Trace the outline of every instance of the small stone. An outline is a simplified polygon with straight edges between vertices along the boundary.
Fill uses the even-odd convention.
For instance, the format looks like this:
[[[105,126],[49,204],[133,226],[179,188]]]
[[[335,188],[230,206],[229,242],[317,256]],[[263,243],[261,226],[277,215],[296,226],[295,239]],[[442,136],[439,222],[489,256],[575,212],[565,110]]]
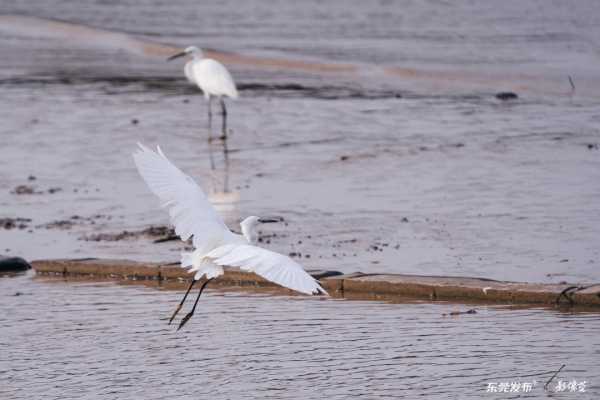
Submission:
[[[495,95],[495,97],[498,99],[503,101],[514,100],[518,98],[518,96],[516,93],[512,92],[500,92]]]

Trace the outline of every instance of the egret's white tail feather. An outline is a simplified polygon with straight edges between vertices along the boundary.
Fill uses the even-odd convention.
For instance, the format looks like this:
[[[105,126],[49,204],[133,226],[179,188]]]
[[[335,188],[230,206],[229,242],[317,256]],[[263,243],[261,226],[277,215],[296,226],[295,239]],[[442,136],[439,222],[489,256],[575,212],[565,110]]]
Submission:
[[[222,266],[217,265],[212,262],[207,260],[202,262],[202,264],[197,267],[192,268],[190,271],[191,272],[197,271],[196,272],[194,279],[198,280],[202,278],[203,275],[205,275],[207,279],[215,278],[224,274],[224,271]]]
[[[224,273],[223,266],[217,265],[210,260],[205,258],[197,251],[193,252],[181,252],[181,267],[188,270],[189,273],[195,273],[194,279],[199,280],[205,274],[207,279],[218,277]]]

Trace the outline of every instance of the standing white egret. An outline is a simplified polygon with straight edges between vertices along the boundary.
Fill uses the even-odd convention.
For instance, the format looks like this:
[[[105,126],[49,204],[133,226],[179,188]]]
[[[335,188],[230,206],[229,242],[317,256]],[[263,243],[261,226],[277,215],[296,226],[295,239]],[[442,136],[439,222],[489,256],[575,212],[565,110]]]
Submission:
[[[168,210],[177,235],[185,241],[191,237],[195,249],[192,253],[182,252],[181,267],[195,273],[194,278],[179,305],[171,317],[169,325],[181,308],[194,284],[205,275],[207,279],[201,287],[191,312],[186,315],[179,324],[178,331],[190,319],[194,312],[203,289],[213,279],[224,273],[223,266],[238,267],[244,271],[253,272],[270,281],[305,294],[327,294],[315,279],[305,272],[302,266],[286,256],[255,246],[258,238],[257,227],[259,223],[277,221],[251,216],[245,219],[240,223],[242,235],[231,232],[210,203],[202,190],[191,177],[187,176],[168,160],[158,146],[156,153],[139,143],[139,149],[132,154],[138,171],[151,190],[161,201]]]
[[[226,125],[227,113],[226,106],[223,98],[226,96],[232,99],[238,98],[238,91],[229,71],[218,61],[204,57],[202,50],[194,46],[190,46],[183,51],[172,56],[166,60],[169,61],[187,55],[191,55],[192,59],[185,64],[184,69],[185,76],[191,83],[196,84],[202,91],[208,103],[209,141],[213,139],[209,130],[212,125],[212,114],[211,105],[213,97],[217,97],[220,101],[222,114],[222,139],[227,139],[227,123]]]

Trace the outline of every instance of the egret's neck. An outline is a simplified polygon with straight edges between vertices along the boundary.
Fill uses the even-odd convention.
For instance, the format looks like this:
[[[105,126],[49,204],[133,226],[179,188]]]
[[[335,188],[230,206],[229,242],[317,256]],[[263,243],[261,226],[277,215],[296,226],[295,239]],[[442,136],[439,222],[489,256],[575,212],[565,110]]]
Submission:
[[[258,233],[255,224],[242,224],[244,223],[240,224],[241,228],[242,234],[249,244],[256,244],[258,240]]]

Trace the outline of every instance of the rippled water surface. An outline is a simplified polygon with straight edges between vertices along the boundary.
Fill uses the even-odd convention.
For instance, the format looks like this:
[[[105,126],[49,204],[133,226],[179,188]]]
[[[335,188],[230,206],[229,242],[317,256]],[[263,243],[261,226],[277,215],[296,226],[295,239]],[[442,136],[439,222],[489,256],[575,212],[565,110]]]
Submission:
[[[175,242],[156,245],[146,238],[117,241],[88,241],[89,235],[142,229],[151,224],[167,224],[167,217],[139,178],[130,157],[137,141],[161,145],[174,162],[201,182],[232,229],[244,215],[283,215],[287,224],[269,228],[264,245],[281,252],[299,254],[308,268],[479,276],[510,280],[583,282],[599,280],[600,194],[600,159],[598,47],[600,16],[597,2],[510,1],[496,7],[484,2],[312,2],[210,2],[114,2],[85,0],[76,6],[63,2],[2,2],[0,20],[0,51],[11,56],[0,59],[0,217],[31,219],[23,229],[0,229],[1,253],[34,258],[93,256],[175,261],[182,246]],[[230,136],[227,163],[221,145],[207,146],[206,107],[200,94],[184,82],[181,63],[166,63],[159,50],[142,46],[145,42],[184,47],[190,43],[239,55],[289,61],[274,69],[230,58],[230,67],[242,91],[240,100],[230,104]],[[498,101],[493,94],[506,90],[517,91],[518,101]],[[34,194],[14,194],[19,185],[32,185]],[[577,89],[572,93],[567,77],[573,78]],[[326,69],[342,65],[344,73]],[[66,21],[73,25],[59,25],[51,19]]]
[[[558,398],[591,399],[600,396],[600,342],[597,335],[600,324],[598,314],[575,314],[533,309],[515,310],[476,306],[477,313],[452,317],[442,315],[472,307],[446,304],[398,304],[230,293],[208,290],[201,300],[195,317],[179,332],[167,324],[167,317],[180,299],[183,291],[163,291],[141,286],[120,286],[113,283],[67,282],[22,276],[0,279],[0,294],[3,310],[0,314],[0,396],[7,399],[95,399],[118,398],[143,399],[213,399],[402,398],[518,398],[544,398],[549,395]],[[586,393],[548,393],[543,390],[544,383],[561,364],[567,365],[556,379],[587,381]],[[487,383],[505,381],[536,382],[531,393],[493,395],[486,393]]]

